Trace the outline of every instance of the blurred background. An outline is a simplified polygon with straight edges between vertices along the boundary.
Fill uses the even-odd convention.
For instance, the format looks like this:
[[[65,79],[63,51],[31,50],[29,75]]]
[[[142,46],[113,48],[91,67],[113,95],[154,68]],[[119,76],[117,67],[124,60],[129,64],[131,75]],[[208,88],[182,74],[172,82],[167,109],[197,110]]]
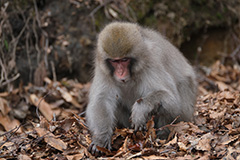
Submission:
[[[37,86],[44,86],[44,76],[54,80],[58,80],[63,78],[74,79],[81,83],[89,82],[91,78],[92,61],[97,35],[102,28],[111,21],[126,21],[135,22],[159,31],[171,41],[174,45],[178,47],[194,66],[198,68],[205,68],[205,73],[207,68],[218,60],[222,63],[239,64],[240,60],[240,0],[180,0],[176,1],[162,0],[60,0],[1,0],[0,25],[0,91],[10,91],[15,87],[32,83]]]

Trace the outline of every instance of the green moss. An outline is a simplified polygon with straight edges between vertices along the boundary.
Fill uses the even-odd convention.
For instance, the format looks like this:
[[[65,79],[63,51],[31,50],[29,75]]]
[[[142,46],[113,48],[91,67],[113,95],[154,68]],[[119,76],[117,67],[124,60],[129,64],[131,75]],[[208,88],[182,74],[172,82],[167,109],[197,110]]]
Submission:
[[[106,21],[106,17],[104,13],[103,9],[99,10],[96,14],[95,12],[94,18],[95,24],[97,31],[100,31],[101,30],[103,25],[104,25],[104,21]]]
[[[7,51],[9,51],[9,46],[7,40],[4,40],[4,44]]]
[[[21,6],[19,7],[23,8],[30,6],[33,6],[34,5],[32,0],[13,0],[13,5],[16,6]],[[36,1],[37,3],[37,0]]]
[[[154,26],[154,24],[157,24],[157,18],[153,15],[149,16],[149,17],[144,19],[141,21],[139,22],[147,26]]]
[[[217,18],[220,20],[224,19],[223,18],[223,15],[222,14],[218,12],[217,14]]]
[[[137,19],[139,20],[140,19],[144,18],[153,7],[154,3],[154,1],[150,0],[143,0],[141,1],[130,1],[129,6],[131,7],[135,14]]]

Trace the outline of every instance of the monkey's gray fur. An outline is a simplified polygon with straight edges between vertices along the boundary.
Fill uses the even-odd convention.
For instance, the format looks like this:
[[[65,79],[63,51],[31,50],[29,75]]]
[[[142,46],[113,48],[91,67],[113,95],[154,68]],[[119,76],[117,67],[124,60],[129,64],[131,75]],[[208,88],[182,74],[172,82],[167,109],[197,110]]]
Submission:
[[[179,115],[178,121],[191,121],[193,116],[195,102],[197,89],[197,84],[195,78],[195,74],[193,69],[178,49],[169,42],[159,33],[150,29],[142,27],[136,24],[124,22],[113,22],[105,27],[99,35],[98,40],[95,58],[95,67],[94,76],[89,96],[89,103],[87,107],[86,114],[87,123],[92,135],[92,143],[90,149],[92,153],[98,152],[96,146],[105,147],[111,150],[111,139],[114,128],[118,126],[123,127],[132,127],[136,130],[142,129],[151,116],[155,114],[155,127],[157,128],[170,123]],[[108,58],[115,58],[118,57],[132,57],[135,61],[131,67],[131,74],[127,82],[121,83],[115,79],[105,61]],[[166,133],[160,131],[157,133],[160,138],[166,137]]]

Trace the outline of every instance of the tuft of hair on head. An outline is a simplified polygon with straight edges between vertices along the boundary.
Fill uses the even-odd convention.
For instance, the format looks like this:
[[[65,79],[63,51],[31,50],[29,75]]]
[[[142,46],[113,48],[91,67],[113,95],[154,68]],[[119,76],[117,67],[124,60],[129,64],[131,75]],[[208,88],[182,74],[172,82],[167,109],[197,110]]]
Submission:
[[[107,54],[108,55],[113,58],[120,57],[125,57],[130,52],[133,47],[134,46],[142,40],[141,34],[139,30],[139,26],[137,24],[126,22],[113,22],[108,25],[103,29],[99,35],[98,42],[101,44],[99,44]]]

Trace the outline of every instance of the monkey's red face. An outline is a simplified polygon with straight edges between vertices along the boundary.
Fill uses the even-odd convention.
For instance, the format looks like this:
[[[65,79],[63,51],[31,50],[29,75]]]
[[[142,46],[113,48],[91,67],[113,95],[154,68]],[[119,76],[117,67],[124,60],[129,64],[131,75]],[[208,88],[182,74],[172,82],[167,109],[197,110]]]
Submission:
[[[119,58],[109,59],[107,60],[112,74],[115,78],[117,81],[124,82],[124,83],[128,81],[130,78],[131,59],[132,58],[128,58],[124,57],[126,58]]]

